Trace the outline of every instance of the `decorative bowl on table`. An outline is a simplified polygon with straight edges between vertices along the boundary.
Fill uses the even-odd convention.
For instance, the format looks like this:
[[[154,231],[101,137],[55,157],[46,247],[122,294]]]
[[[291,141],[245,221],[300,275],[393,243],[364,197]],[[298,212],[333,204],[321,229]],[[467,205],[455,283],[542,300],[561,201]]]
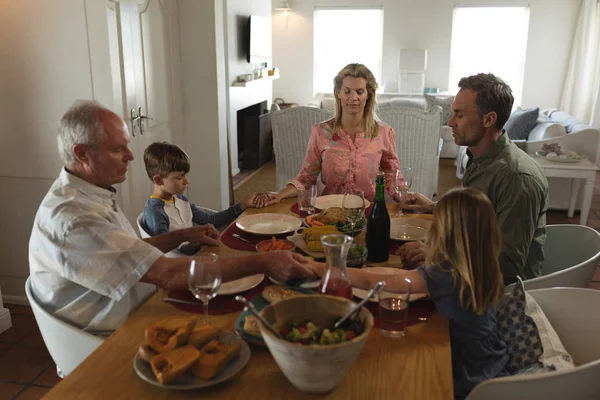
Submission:
[[[287,250],[294,251],[296,247],[295,243],[287,239],[276,239],[272,238],[272,239],[261,241],[257,243],[257,247],[259,252],[267,252],[279,250]]]
[[[364,323],[364,331],[356,337],[341,343],[325,345],[296,343],[277,337],[261,324],[260,329],[263,339],[278,365],[288,380],[300,391],[311,393],[325,393],[334,389],[342,379],[364,346],[374,323],[373,315],[363,306],[355,318]],[[267,306],[260,313],[279,333],[284,326],[292,321],[310,321],[319,327],[331,327],[335,321],[348,312],[356,304],[348,299],[326,295],[307,295],[284,300]]]
[[[365,264],[367,259],[368,253],[367,247],[360,244],[353,243],[350,247],[347,258],[347,267],[354,268],[361,268]]]

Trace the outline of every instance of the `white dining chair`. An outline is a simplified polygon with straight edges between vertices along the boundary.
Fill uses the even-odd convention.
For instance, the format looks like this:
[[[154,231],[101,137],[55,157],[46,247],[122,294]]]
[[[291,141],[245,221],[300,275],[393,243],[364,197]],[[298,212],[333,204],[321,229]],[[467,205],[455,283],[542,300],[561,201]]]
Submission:
[[[544,246],[545,257],[542,269],[542,276],[524,281],[524,286],[526,290],[538,289],[554,287],[575,287],[588,288],[597,266],[600,262],[600,233],[594,229],[583,225],[563,224],[546,226],[546,242]],[[511,292],[514,284],[506,286],[506,293]]]
[[[466,400],[528,400],[533,399],[556,400],[572,399],[583,400],[600,400],[600,343],[599,339],[600,325],[600,314],[596,311],[600,305],[600,291],[591,289],[577,288],[547,288],[527,291],[540,306],[565,347],[572,357],[576,366],[571,370],[518,375],[488,380],[477,385]]]
[[[280,190],[293,178],[299,173],[303,161],[306,154],[307,148],[311,133],[312,126],[333,117],[333,112],[325,109],[310,107],[294,107],[286,109],[271,112],[271,122],[273,134],[273,142],[276,165],[276,190]]]
[[[67,375],[74,369],[98,347],[103,343],[103,339],[88,333],[65,322],[55,317],[42,308],[38,303],[31,289],[31,282],[29,276],[25,284],[26,294],[45,344],[53,360],[57,366],[58,373],[61,378]]]

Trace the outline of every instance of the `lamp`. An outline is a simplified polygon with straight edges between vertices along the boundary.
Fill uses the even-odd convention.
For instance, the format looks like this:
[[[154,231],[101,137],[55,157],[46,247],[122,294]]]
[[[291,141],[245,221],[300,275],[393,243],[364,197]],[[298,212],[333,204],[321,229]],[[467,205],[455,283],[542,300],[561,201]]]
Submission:
[[[286,11],[286,12],[291,10],[291,8],[288,0],[279,0],[278,3],[278,4],[275,9],[275,10],[280,11]]]

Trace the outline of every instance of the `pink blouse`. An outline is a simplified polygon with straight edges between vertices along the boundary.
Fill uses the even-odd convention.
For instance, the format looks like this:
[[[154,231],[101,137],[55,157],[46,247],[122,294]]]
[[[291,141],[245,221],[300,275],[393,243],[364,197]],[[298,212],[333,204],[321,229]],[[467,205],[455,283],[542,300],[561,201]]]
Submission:
[[[378,121],[379,133],[375,138],[366,138],[364,133],[358,133],[354,142],[344,130],[339,134],[333,134],[331,120],[313,125],[306,155],[299,174],[289,182],[298,189],[315,183],[320,172],[324,189],[321,195],[334,194],[341,194],[353,190],[363,190],[366,199],[373,202],[375,195],[375,183],[377,171],[381,170],[385,172],[386,188],[390,195],[394,195],[393,182],[395,170],[399,169],[399,163],[397,155],[394,129],[382,122]]]

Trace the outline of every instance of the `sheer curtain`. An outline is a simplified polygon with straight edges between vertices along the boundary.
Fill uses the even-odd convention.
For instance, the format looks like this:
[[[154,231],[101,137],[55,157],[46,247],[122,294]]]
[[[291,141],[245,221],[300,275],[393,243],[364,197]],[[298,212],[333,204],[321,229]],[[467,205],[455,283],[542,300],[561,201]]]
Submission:
[[[593,118],[599,121],[600,115],[594,115],[594,108],[599,109],[595,104],[599,101],[600,91],[600,0],[584,0],[582,6],[579,17],[568,70],[563,90],[561,102],[561,109],[586,122],[591,123]]]

